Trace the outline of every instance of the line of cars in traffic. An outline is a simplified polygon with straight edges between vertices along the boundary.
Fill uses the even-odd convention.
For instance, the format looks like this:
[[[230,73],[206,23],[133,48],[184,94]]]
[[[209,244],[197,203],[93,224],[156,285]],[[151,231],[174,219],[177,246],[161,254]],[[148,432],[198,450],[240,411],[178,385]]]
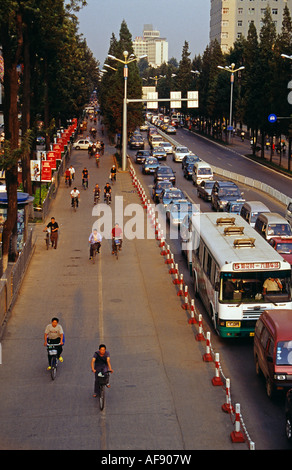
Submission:
[[[244,201],[243,194],[234,182],[226,180],[221,181],[214,178],[211,167],[191,152],[185,147],[181,146],[178,148],[174,148],[172,153],[173,161],[181,163],[184,177],[196,185],[198,197],[210,202],[213,210],[239,214],[270,244],[292,265],[292,203],[287,208],[285,218],[278,214],[271,212],[268,207],[259,201]],[[292,311],[265,311],[258,320],[255,332],[254,347],[254,355],[256,374],[265,376],[267,394],[272,397],[275,391],[282,389],[281,384],[276,386],[281,378],[283,384],[287,383],[285,403],[285,432],[288,439],[292,444],[292,389],[288,388],[292,380]],[[175,186],[176,180],[174,170],[169,166],[158,163],[155,168],[148,172],[154,174],[154,184],[152,190],[153,201],[165,205],[169,221],[182,227],[188,226],[188,221],[194,210],[194,206],[184,196],[184,192]],[[141,163],[137,152],[136,162]],[[203,173],[199,172],[202,167]]]

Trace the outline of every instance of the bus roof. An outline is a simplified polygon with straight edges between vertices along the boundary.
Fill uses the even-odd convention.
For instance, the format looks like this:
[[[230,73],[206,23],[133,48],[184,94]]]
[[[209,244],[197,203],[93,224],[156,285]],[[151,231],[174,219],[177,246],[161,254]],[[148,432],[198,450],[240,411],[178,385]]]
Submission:
[[[240,215],[223,212],[218,213],[202,213],[192,216],[193,225],[198,229],[201,237],[220,268],[226,265],[226,270],[231,269],[227,265],[233,263],[276,263],[274,267],[270,264],[267,270],[278,269],[291,269],[291,267],[273,247],[243,219]]]

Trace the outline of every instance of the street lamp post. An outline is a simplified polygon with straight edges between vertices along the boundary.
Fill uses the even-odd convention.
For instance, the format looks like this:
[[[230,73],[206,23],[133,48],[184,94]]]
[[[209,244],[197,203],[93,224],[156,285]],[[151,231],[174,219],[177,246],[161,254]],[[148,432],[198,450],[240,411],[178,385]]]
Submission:
[[[232,122],[232,116],[233,96],[234,76],[234,74],[237,72],[244,69],[246,67],[242,66],[237,69],[235,69],[235,65],[233,62],[230,66],[226,66],[224,67],[219,65],[218,68],[229,72],[230,74],[231,72],[231,77],[230,84],[231,82],[230,99],[230,104],[229,123],[229,143],[231,143]]]
[[[121,63],[124,64],[124,89],[123,112],[123,116],[122,137],[122,170],[125,171],[126,169],[126,157],[127,135],[127,90],[128,68],[128,64],[138,59],[132,55],[128,58],[128,51],[123,51],[124,60],[119,59],[114,56],[108,54],[108,57]],[[138,58],[141,59],[147,56],[142,56]]]

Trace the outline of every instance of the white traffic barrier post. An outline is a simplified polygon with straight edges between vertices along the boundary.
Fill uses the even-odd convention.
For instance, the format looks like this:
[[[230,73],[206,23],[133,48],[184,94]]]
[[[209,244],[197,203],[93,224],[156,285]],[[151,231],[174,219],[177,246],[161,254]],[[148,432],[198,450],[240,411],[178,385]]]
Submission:
[[[215,353],[215,375],[212,379],[212,384],[215,386],[222,386],[223,384],[223,383],[220,376],[220,366],[219,353]]]
[[[194,299],[191,299],[191,316],[188,321],[189,324],[196,324],[197,322],[196,318],[195,317],[195,310]]]
[[[196,336],[197,337],[195,337],[197,341],[204,341],[205,339],[203,332],[202,317],[201,313],[200,315],[199,313],[198,325],[199,323],[199,331]]]
[[[188,294],[188,286],[185,286],[184,291],[184,304],[183,302],[182,307],[184,310],[188,310],[189,309]]]
[[[213,360],[211,352],[210,343],[210,332],[207,332],[206,335],[206,352],[203,356],[203,360],[206,362],[212,362]]]
[[[178,284],[179,282],[178,276],[179,272],[178,268],[178,264],[175,264],[174,271],[174,277],[175,275],[173,282],[173,284]]]
[[[241,443],[245,442],[245,439],[242,432],[241,433],[240,420],[240,404],[236,404],[235,407],[235,427],[234,431],[231,432],[230,436],[233,443]]]
[[[179,284],[179,290],[177,294],[177,296],[182,296],[183,294],[183,285],[184,283],[183,278],[183,274],[180,275]]]
[[[226,389],[225,387],[226,395],[226,401],[222,406],[222,410],[226,413],[234,413],[234,408],[231,403],[230,388],[230,379],[228,378],[226,378]]]
[[[177,273],[177,268],[176,270],[177,264],[174,263],[174,258],[172,254],[171,256],[171,265],[169,270],[169,274],[173,274]]]

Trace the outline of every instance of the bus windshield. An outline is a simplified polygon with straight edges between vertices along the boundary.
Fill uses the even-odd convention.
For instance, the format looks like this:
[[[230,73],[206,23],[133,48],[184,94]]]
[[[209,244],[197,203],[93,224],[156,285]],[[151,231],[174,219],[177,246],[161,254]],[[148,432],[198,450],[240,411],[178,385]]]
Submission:
[[[276,273],[275,271],[233,272],[222,272],[220,278],[219,301],[222,303],[240,303],[263,302],[263,301],[276,303],[281,302],[291,301],[291,272],[288,270],[284,270]]]

